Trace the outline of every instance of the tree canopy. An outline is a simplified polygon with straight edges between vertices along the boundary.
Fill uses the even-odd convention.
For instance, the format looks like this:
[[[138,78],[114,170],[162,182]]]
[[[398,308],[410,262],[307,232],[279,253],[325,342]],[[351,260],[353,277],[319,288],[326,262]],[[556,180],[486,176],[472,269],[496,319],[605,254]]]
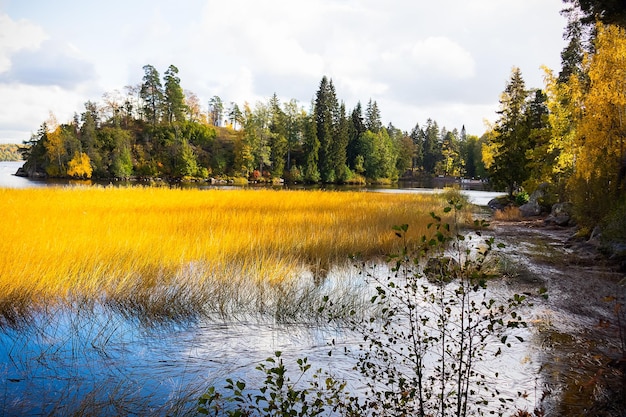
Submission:
[[[378,103],[370,97],[364,113],[360,102],[351,110],[339,99],[332,80],[323,76],[308,112],[294,99],[282,103],[276,94],[263,102],[225,105],[219,96],[211,96],[205,111],[197,95],[183,89],[178,68],[171,64],[162,77],[153,65],[144,65],[144,77],[139,85],[126,87],[126,96],[118,91],[104,94],[103,103],[87,101],[83,111],[67,123],[60,124],[54,119],[46,120],[21,151],[26,161],[24,168],[29,175],[56,177],[101,178],[159,177],[173,180],[215,177],[242,177],[256,181],[271,181],[345,183],[385,182],[394,181],[403,175],[465,175],[464,166],[475,164],[464,162],[459,151],[463,138],[459,137],[457,130],[447,131],[429,119],[423,132],[417,125],[411,135],[390,125],[384,128]]]

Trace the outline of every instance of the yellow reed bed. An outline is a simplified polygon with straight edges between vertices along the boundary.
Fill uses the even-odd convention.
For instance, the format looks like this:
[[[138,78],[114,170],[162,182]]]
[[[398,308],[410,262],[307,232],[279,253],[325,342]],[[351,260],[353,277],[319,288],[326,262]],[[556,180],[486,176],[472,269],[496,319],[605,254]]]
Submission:
[[[335,263],[346,261],[351,253],[371,257],[393,252],[399,243],[390,227],[408,222],[412,236],[424,235],[431,211],[441,211],[443,200],[430,195],[347,192],[250,190],[233,191],[177,190],[158,188],[44,188],[40,189],[0,189],[0,302],[5,306],[13,300],[28,300],[29,304],[47,303],[72,296],[91,297],[122,297],[129,292],[160,287],[187,279],[197,284],[207,278],[229,280],[240,278],[278,281],[294,277],[304,269],[326,269]]]

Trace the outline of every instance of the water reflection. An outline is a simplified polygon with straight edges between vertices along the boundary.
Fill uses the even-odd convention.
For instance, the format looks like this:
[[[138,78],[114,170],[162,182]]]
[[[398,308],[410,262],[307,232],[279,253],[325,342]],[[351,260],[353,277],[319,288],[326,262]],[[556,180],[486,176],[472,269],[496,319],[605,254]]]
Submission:
[[[447,180],[435,178],[421,181],[405,181],[389,186],[370,186],[332,185],[301,185],[303,184],[273,186],[261,185],[237,186],[220,184],[214,185],[203,183],[177,184],[176,187],[230,190],[262,188],[292,189],[296,190],[323,189],[331,191],[366,191],[390,193],[431,193],[438,192],[443,188],[449,186],[458,186],[464,194],[468,196],[471,202],[480,206],[485,206],[493,198],[503,194],[487,190],[487,185],[479,181],[467,181]],[[156,183],[149,181],[102,181],[57,179],[37,180],[15,176],[15,172],[22,166],[24,162],[0,162],[0,188],[25,188],[55,186],[89,186],[93,185],[108,186],[149,186],[153,185],[170,186],[166,183]]]
[[[279,324],[270,318],[234,321],[192,320],[188,323],[166,323],[147,327],[138,320],[96,305],[91,307],[51,308],[34,316],[26,327],[15,329],[5,328],[0,335],[0,362],[4,396],[0,402],[0,415],[10,415],[131,414],[172,415],[193,409],[198,397],[211,385],[223,386],[224,378],[245,379],[252,386],[258,386],[264,376],[255,370],[256,365],[280,350],[288,368],[296,369],[295,359],[306,356],[314,369],[320,368],[331,370],[335,376],[348,379],[350,390],[362,389],[359,375],[353,372],[354,358],[340,354],[344,347],[353,348],[362,342],[362,336],[341,328],[315,323]],[[491,375],[499,371],[498,388],[505,397],[516,398],[518,392],[528,393],[529,398],[519,398],[515,404],[522,408],[533,408],[535,380],[538,371],[535,347],[530,344],[519,344],[504,350],[502,356],[492,359],[490,354],[479,370]],[[490,290],[490,297],[505,298],[511,294],[505,285],[494,285]],[[325,284],[333,287],[332,281],[339,279],[362,279],[331,274]],[[530,340],[529,330],[524,330],[517,334]],[[331,340],[335,341],[335,353],[329,357]]]

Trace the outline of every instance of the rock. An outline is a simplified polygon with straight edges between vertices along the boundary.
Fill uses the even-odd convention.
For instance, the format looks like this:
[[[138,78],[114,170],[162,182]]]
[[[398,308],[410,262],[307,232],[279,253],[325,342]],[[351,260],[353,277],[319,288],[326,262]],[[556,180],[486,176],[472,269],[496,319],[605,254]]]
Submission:
[[[504,196],[500,197],[497,197],[493,199],[492,199],[487,203],[488,207],[495,211],[499,210],[503,210],[508,206],[510,205],[510,201],[509,201],[508,197]]]
[[[519,207],[521,213],[523,217],[529,217],[538,216],[549,211],[552,206],[551,202],[555,200],[555,196],[553,190],[553,186],[548,183],[541,183],[530,196],[528,202]]]
[[[543,210],[540,204],[536,201],[530,201],[518,207],[523,218],[524,217],[530,217],[539,216],[543,211]]]
[[[573,211],[573,205],[568,202],[563,203],[558,203],[553,205],[551,212],[548,216],[544,221],[547,224],[552,224],[564,227],[573,225],[572,213]]]

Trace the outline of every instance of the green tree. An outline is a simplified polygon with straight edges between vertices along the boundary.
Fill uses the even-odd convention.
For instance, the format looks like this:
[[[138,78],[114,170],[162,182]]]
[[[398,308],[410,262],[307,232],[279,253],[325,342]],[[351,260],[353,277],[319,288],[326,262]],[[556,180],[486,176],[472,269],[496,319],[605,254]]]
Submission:
[[[144,72],[143,83],[141,84],[140,95],[143,102],[143,111],[146,118],[152,125],[156,125],[160,120],[160,109],[163,108],[163,103],[164,95],[159,73],[152,65],[145,65],[143,68]]]
[[[47,164],[48,164],[45,144],[47,141],[48,130],[47,123],[43,122],[36,134],[31,135],[30,140],[24,142],[24,146],[19,149],[20,154],[25,162],[23,166],[24,170],[29,177],[37,177],[45,174]]]
[[[563,36],[568,42],[561,53],[561,70],[558,78],[560,82],[564,83],[569,81],[570,76],[575,75],[579,77],[583,76],[583,59],[585,52],[585,27],[581,21],[576,9],[569,9],[562,12],[567,16],[568,22]]]
[[[215,126],[220,126],[223,118],[224,106],[222,101],[220,97],[216,95],[212,97],[209,101],[209,123]],[[234,125],[238,121],[237,118],[242,116],[238,106],[234,103],[233,113],[231,117],[231,123]]]
[[[269,129],[270,135],[270,141],[269,145],[271,150],[271,173],[272,177],[277,178],[283,177],[286,164],[286,158],[288,150],[288,146],[286,122],[286,115],[283,111],[276,93],[275,92],[268,104],[268,109],[270,113]]]
[[[580,9],[585,14],[584,22],[590,24],[595,24],[596,20],[606,24],[616,24],[626,29],[626,8],[622,0],[563,0],[567,3],[571,3]]]
[[[549,119],[547,103],[547,95],[541,90],[537,89],[530,92],[530,96],[526,109],[526,116],[529,129],[528,148],[526,154],[529,177],[525,184],[525,188],[534,189],[539,184],[545,182],[550,182],[555,183],[553,175],[553,168],[556,162],[556,154],[551,146],[551,130],[549,124]]]
[[[424,128],[422,152],[423,158],[423,168],[426,173],[433,175],[435,174],[435,169],[438,162],[442,159],[440,135],[440,131],[437,123],[431,119],[428,119]]]
[[[97,133],[99,126],[98,108],[96,103],[89,101],[85,103],[85,111],[82,113],[81,118],[82,124],[80,128],[80,139],[83,151],[89,156],[93,170],[93,174],[96,176],[106,176],[106,172],[107,170],[102,155],[98,146],[98,138]]]
[[[482,142],[476,135],[467,135],[465,132],[465,128],[463,127],[461,135],[461,157],[463,161],[464,172],[463,173],[464,177],[469,178],[481,178],[485,177],[486,173],[482,159],[481,150]]]
[[[350,122],[351,122],[348,126],[348,131],[349,139],[346,152],[347,161],[352,170],[358,171],[357,166],[357,157],[360,155],[361,164],[358,164],[362,169],[362,162],[363,158],[359,149],[363,134],[365,133],[366,129],[362,113],[362,107],[359,101],[351,113]]]
[[[347,148],[349,141],[349,128],[346,113],[345,104],[342,102],[339,107],[339,112],[335,115],[334,126],[334,140],[332,141],[330,149],[331,165],[334,171],[334,177],[336,182],[344,182],[348,179]]]
[[[397,144],[398,148],[397,157],[396,168],[399,175],[403,175],[404,173],[412,168],[413,161],[413,157],[415,153],[415,146],[411,137],[406,134],[400,136]]]
[[[410,133],[410,137],[413,143],[414,147],[414,152],[412,156],[412,170],[424,170],[424,138],[425,136],[423,131],[417,123]]]
[[[490,145],[493,152],[493,163],[488,167],[491,181],[496,188],[505,189],[511,197],[517,187],[521,185],[528,177],[526,152],[529,148],[529,126],[527,122],[525,113],[528,94],[520,69],[516,67],[512,71],[511,76],[500,99],[500,108],[498,112],[500,116],[496,124],[495,130],[496,134]]]
[[[236,129],[237,125],[241,125],[243,114],[239,107],[237,103],[231,102],[229,111],[228,112],[228,118],[233,128]]]
[[[113,149],[110,158],[110,169],[109,167],[110,174],[116,178],[127,178],[131,176],[133,172],[133,164],[130,150],[132,138],[130,132],[127,130],[116,128],[111,131],[113,142]]]
[[[335,123],[337,119],[338,108],[338,104],[334,87],[332,81],[325,76],[321,80],[315,99],[314,112],[317,139],[319,142],[319,169],[322,181],[327,182],[335,182],[335,159],[333,153],[337,148],[333,146],[335,131]]]
[[[320,142],[316,133],[316,121],[313,115],[305,116],[303,122],[304,128],[303,143],[305,163],[303,175],[305,182],[314,183],[321,181],[321,177],[319,169],[319,158]]]
[[[380,112],[376,101],[373,101],[370,99],[367,104],[365,116],[365,125],[366,129],[374,133],[378,133],[382,129],[382,125]]]
[[[203,171],[197,162],[196,155],[188,141],[184,138],[179,141],[177,152],[175,166],[175,176],[181,178],[191,177],[191,178],[203,176]]]
[[[459,141],[457,137],[456,131],[444,131],[442,133],[443,138],[441,146],[441,157],[439,161],[436,165],[435,174],[447,176],[457,176],[461,175],[462,166],[460,152]]]
[[[181,122],[185,120],[185,114],[186,110],[184,93],[180,83],[180,79],[178,76],[179,69],[173,65],[170,65],[164,76],[165,85],[164,92],[164,99],[163,103],[165,107],[165,111],[164,112],[168,122],[171,124],[174,122]]]
[[[287,170],[291,170],[292,164],[292,151],[297,147],[301,145],[303,135],[302,130],[303,120],[305,119],[306,115],[305,111],[299,107],[296,100],[293,99],[283,105],[285,118],[285,131],[287,142]]]

